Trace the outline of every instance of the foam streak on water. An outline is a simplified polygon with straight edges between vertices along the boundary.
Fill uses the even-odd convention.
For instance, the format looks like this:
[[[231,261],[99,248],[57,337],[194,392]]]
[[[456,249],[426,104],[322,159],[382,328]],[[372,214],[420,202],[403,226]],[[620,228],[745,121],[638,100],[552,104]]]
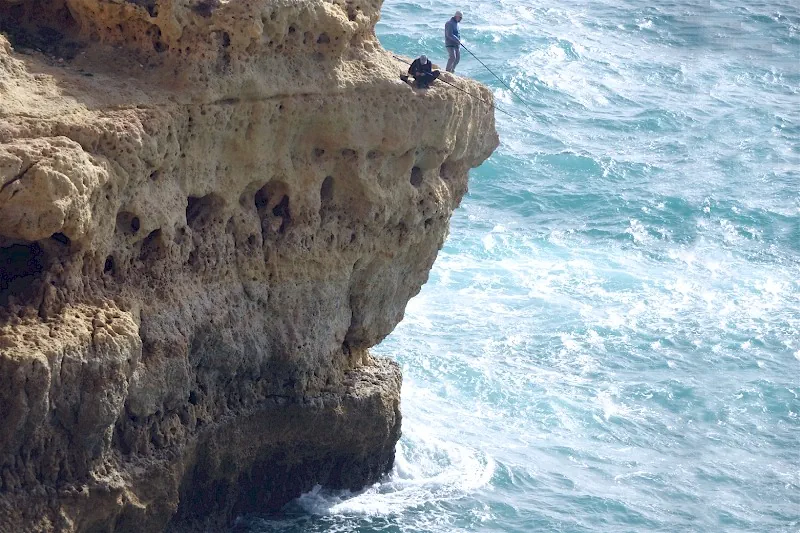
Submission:
[[[442,25],[457,7],[466,13],[461,32],[470,48],[529,102],[526,107],[465,53],[458,71],[493,87],[498,104],[517,116],[496,115],[503,146],[472,176],[470,192],[454,216],[451,234],[424,289],[409,305],[404,322],[376,351],[399,360],[404,369],[403,430],[395,470],[382,482],[356,495],[316,489],[292,504],[280,520],[244,519],[239,526],[250,531],[799,531],[800,520],[800,8],[791,2],[673,1],[655,4],[638,1],[564,1],[533,6],[524,0],[471,0],[458,4],[386,0],[378,33],[385,47],[407,55],[425,54],[443,65]]]

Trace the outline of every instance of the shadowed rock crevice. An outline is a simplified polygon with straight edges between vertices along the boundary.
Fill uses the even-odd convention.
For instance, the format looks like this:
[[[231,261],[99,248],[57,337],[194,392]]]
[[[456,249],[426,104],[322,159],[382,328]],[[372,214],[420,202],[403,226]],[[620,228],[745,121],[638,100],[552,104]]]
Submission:
[[[11,44],[19,49],[36,50],[58,58],[73,59],[83,46],[77,36],[78,32],[78,24],[64,0],[31,0],[23,2],[13,2],[5,5],[0,3],[0,9],[3,13],[0,17],[0,31],[8,35]]]
[[[34,299],[49,261],[44,251],[38,243],[18,243],[0,247],[0,306],[7,306],[12,298],[20,304],[32,303]]]
[[[192,196],[188,197],[186,211],[186,224],[195,231],[200,231],[204,227],[212,223],[219,223],[221,219],[222,208],[225,202],[219,194],[211,193],[201,197],[196,197]]]

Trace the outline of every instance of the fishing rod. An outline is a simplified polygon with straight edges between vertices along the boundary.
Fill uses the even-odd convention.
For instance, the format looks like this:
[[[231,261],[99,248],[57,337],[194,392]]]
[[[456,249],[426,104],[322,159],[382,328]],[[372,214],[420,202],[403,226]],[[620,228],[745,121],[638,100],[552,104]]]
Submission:
[[[471,51],[460,41],[458,41],[460,45],[488,71],[515,96],[530,110],[533,111],[530,107],[526,100],[521,97],[508,85],[493,71],[484,63]]]
[[[512,113],[507,112],[493,104],[483,99],[478,96],[474,95],[439,77],[437,80],[442,82],[468,95],[484,103],[498,111],[509,116],[513,118],[517,118],[516,116],[511,114]]]
[[[440,81],[471,97],[476,99],[484,103],[492,108],[513,118],[517,118],[516,116],[498,107],[494,104],[455,85],[445,80],[441,76],[435,79]],[[407,61],[393,54],[392,54],[395,59],[408,65],[412,64]]]

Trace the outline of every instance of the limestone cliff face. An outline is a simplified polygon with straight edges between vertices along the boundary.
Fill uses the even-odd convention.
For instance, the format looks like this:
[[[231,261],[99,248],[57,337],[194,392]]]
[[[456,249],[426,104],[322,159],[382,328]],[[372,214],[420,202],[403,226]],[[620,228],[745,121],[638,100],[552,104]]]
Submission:
[[[490,106],[442,84],[419,93],[397,79],[404,66],[381,48],[374,34],[380,0],[0,0],[0,135],[0,531],[158,531],[221,523],[243,512],[276,508],[315,484],[358,489],[390,469],[400,428],[398,365],[367,354],[401,320],[406,303],[420,289],[447,234],[449,217],[467,189],[467,171],[487,158],[498,143]],[[474,82],[447,77],[466,91],[490,102],[491,93]]]

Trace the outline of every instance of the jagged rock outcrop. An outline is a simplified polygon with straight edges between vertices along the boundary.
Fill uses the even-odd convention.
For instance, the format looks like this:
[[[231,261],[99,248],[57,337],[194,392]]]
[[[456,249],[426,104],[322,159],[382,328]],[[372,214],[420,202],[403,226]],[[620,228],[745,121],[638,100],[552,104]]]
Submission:
[[[497,144],[492,109],[483,102],[443,85],[417,92],[397,79],[403,66],[381,48],[374,34],[381,1],[175,0],[0,0],[0,189],[0,531],[162,531],[221,524],[243,512],[276,508],[315,484],[358,489],[389,470],[400,429],[398,365],[367,353],[400,322],[406,303],[421,287],[446,235],[450,216],[467,189],[467,171],[488,157]],[[488,102],[492,93],[474,82],[446,78]]]

